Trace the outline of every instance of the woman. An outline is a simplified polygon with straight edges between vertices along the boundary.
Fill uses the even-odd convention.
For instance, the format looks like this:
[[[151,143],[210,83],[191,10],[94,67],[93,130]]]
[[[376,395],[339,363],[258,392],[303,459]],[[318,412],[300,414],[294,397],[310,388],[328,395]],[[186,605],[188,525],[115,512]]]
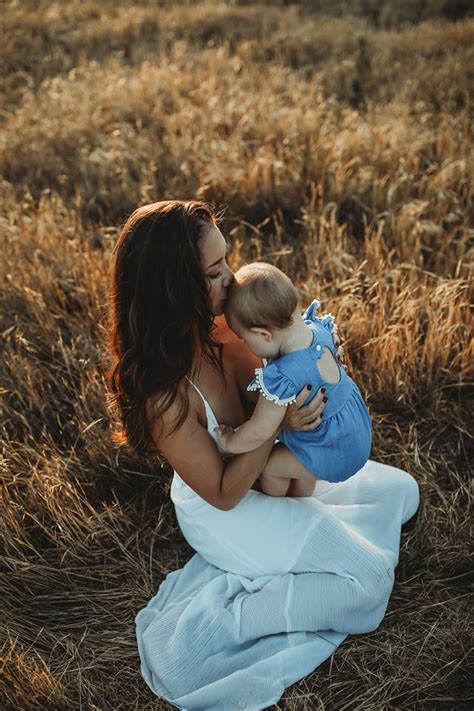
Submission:
[[[246,387],[261,362],[226,324],[223,314],[227,290],[234,276],[226,261],[227,246],[211,209],[203,203],[169,201],[137,209],[125,225],[114,250],[116,255],[114,292],[116,296],[112,333],[117,359],[111,378],[115,401],[123,417],[125,433],[117,439],[126,440],[139,451],[159,451],[189,485],[205,500],[222,510],[232,508],[256,482],[272,448],[274,437],[251,456],[237,457],[223,464],[214,440],[213,429],[207,429],[205,407],[201,392],[218,420],[235,427],[244,421],[245,415],[256,402],[258,393],[248,393]],[[300,411],[299,407],[308,396],[308,392],[301,392],[299,404],[289,409],[285,426],[303,430],[318,427],[327,399],[322,392]],[[297,488],[288,492],[289,496],[297,494]],[[208,472],[206,478],[201,477],[203,468]],[[199,460],[194,457],[197,449],[200,453]]]
[[[269,497],[258,490],[258,478],[271,452],[277,432],[256,450],[228,458],[220,449],[214,429],[219,421],[237,428],[250,415],[257,394],[246,390],[255,368],[263,365],[231,331],[222,316],[228,288],[234,276],[226,261],[226,242],[218,226],[218,217],[209,205],[195,201],[166,201],[138,208],[125,223],[115,249],[111,342],[116,358],[110,373],[110,388],[124,427],[117,440],[126,441],[139,452],[159,452],[174,468],[171,494],[180,527],[189,544],[198,552],[200,565],[207,565],[201,587],[193,586],[193,631],[206,617],[206,602],[200,607],[200,595],[213,576],[224,574],[244,585],[245,612],[238,608],[238,643],[247,620],[252,620],[240,647],[231,631],[238,668],[250,671],[244,682],[251,688],[252,703],[264,703],[307,671],[297,663],[293,675],[272,677],[272,665],[265,673],[275,684],[255,689],[251,671],[254,661],[242,666],[242,656],[250,640],[304,631],[331,630],[341,634],[374,630],[383,617],[393,583],[393,570],[397,562],[401,524],[414,514],[418,505],[418,487],[410,475],[395,468],[370,462],[352,480],[336,485],[318,482],[314,497],[298,498],[298,483],[293,479],[285,497]],[[222,619],[214,612],[211,626],[205,623],[202,634],[211,636],[195,650],[188,637],[180,647],[179,662],[186,671],[166,667],[161,652],[166,645],[169,658],[177,639],[156,626],[176,604],[152,617],[137,615],[137,633],[144,677],[152,688],[170,701],[191,708],[229,708],[235,691],[229,679],[235,677],[214,664],[211,681],[200,654],[211,652],[215,663],[226,633],[215,634],[216,625],[236,621],[226,606]],[[304,389],[289,410],[281,427],[305,430],[317,427],[324,416],[325,396],[321,391],[305,406],[310,391]],[[279,585],[291,585],[292,604],[287,586],[284,605],[278,604],[282,590],[263,586],[257,593],[266,595],[266,614],[247,582],[275,575]],[[321,637],[315,659],[321,661]],[[184,611],[179,628],[186,630]],[[362,520],[359,509],[371,514]],[[277,660],[274,649],[268,659]],[[215,597],[212,610],[219,609]]]

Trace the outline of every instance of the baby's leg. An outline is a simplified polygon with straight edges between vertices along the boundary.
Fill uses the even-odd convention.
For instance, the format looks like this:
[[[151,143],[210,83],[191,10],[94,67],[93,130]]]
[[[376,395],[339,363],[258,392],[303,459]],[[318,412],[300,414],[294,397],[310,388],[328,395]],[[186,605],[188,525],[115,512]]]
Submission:
[[[305,468],[294,454],[281,443],[277,443],[273,448],[269,458],[260,476],[261,488],[264,493],[274,496],[311,496],[315,488],[317,477],[312,474]]]

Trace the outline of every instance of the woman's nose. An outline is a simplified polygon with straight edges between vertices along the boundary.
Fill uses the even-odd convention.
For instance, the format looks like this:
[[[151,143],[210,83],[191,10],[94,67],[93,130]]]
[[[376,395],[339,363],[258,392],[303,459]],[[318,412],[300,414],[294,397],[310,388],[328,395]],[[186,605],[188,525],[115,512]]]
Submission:
[[[227,268],[227,270],[226,274],[224,278],[224,283],[226,287],[230,285],[234,279],[234,275],[230,268]]]

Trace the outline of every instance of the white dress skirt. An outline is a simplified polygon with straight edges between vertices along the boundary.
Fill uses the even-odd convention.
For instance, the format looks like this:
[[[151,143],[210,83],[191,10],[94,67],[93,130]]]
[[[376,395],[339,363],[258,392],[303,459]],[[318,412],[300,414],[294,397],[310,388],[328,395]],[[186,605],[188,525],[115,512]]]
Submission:
[[[394,571],[398,562],[401,526],[416,513],[419,503],[418,485],[412,476],[401,469],[369,460],[357,474],[341,483],[317,482],[313,497],[273,497],[251,489],[232,510],[222,511],[209,504],[188,486],[175,471],[170,492],[182,533],[196,553],[183,568],[169,573],[154,596],[136,617],[136,631],[142,676],[156,695],[183,709],[263,709],[277,701],[288,686],[308,674],[327,658],[348,634],[364,633],[376,629],[383,619],[394,583]],[[205,398],[208,433],[216,440],[214,427],[218,424]]]

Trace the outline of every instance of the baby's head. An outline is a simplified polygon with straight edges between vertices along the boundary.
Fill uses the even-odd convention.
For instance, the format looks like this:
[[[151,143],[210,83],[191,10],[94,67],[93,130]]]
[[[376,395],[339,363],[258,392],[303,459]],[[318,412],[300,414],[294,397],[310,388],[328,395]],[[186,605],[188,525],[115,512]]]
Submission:
[[[274,358],[278,356],[284,331],[292,325],[293,317],[299,306],[298,294],[290,279],[281,271],[273,265],[262,262],[254,262],[241,267],[235,274],[226,302],[225,314],[228,325],[241,339],[245,340],[250,348],[257,356],[265,358]]]

